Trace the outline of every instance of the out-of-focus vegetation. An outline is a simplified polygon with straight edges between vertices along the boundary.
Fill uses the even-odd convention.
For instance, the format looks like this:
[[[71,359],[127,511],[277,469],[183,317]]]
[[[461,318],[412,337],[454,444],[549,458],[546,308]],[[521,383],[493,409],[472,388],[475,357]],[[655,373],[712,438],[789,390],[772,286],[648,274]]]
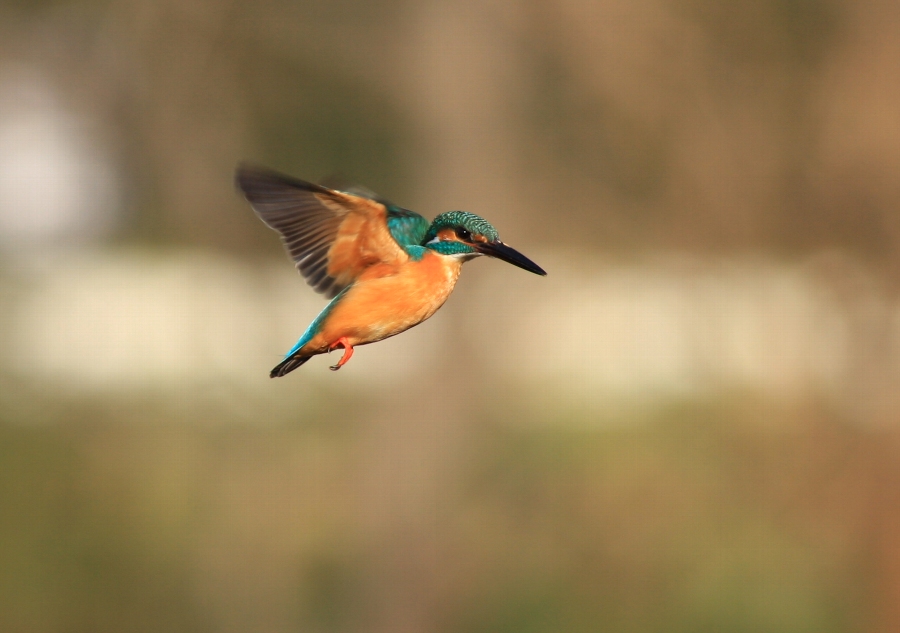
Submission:
[[[329,406],[304,421],[287,411],[276,412],[258,395],[250,404],[269,421],[263,428],[227,422],[228,412],[209,405],[201,413],[144,402],[67,403],[3,426],[0,498],[2,505],[2,628],[13,631],[246,630],[620,631],[846,631],[869,627],[893,565],[882,555],[895,539],[897,472],[893,435],[862,430],[828,410],[779,408],[739,394],[717,402],[671,405],[617,429],[598,431],[591,420],[571,420],[573,428],[524,430],[501,422],[504,411],[477,389],[471,396],[473,414],[458,427],[436,434],[427,416],[395,416],[395,404],[372,392],[365,411]]]
[[[894,2],[791,0],[725,4],[707,0],[439,2],[133,0],[5,2],[0,3],[0,429],[0,630],[14,632],[235,631],[532,633],[606,631],[888,632],[900,628],[900,396],[900,276],[900,11]],[[315,362],[282,380],[265,376],[322,305],[292,272],[276,240],[232,191],[231,171],[245,157],[312,180],[339,173],[428,216],[458,207],[489,217],[507,240],[550,270],[543,280],[493,261],[469,264],[450,303],[421,328],[361,351],[338,375]]]

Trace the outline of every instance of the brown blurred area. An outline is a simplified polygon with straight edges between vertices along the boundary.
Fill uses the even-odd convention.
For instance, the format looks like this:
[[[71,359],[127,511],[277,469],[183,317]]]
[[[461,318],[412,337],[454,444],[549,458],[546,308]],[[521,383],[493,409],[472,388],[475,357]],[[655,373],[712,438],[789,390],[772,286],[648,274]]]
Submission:
[[[38,0],[0,0],[0,628],[9,632],[232,631],[536,633],[605,631],[894,632],[900,624],[900,4],[875,0],[764,0],[750,4],[693,0],[473,2]],[[492,260],[469,263],[451,300],[431,321],[394,339],[363,349],[336,375],[320,359],[275,382],[266,375],[324,304],[294,272],[273,235],[234,192],[231,173],[244,158],[314,181],[338,173],[428,217],[453,208],[477,212],[550,273],[544,280]]]

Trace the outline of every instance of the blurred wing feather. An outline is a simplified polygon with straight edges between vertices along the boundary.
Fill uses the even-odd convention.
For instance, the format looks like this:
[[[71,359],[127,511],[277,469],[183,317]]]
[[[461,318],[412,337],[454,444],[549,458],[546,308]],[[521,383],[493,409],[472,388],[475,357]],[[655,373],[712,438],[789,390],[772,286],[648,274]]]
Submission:
[[[315,290],[331,298],[349,285],[369,267],[380,263],[399,265],[408,259],[408,255],[394,237],[388,225],[389,210],[380,201],[334,190],[257,167],[239,166],[236,175],[236,183],[263,222],[280,233],[286,249],[302,275]],[[420,218],[427,228],[427,222],[416,214],[405,212]]]

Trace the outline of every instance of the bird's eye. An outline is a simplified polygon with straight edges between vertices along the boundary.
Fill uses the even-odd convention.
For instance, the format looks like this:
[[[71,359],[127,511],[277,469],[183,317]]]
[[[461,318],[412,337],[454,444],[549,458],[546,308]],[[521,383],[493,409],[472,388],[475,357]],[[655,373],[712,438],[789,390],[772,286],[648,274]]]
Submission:
[[[459,226],[456,230],[456,236],[461,240],[466,241],[470,240],[471,236],[470,232],[466,229]]]

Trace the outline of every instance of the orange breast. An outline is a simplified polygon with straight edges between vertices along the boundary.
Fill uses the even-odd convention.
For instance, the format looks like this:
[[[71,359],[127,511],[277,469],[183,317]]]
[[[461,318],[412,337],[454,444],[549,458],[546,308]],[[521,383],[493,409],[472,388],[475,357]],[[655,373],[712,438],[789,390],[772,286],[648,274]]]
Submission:
[[[304,348],[311,353],[322,351],[341,337],[347,337],[353,345],[372,343],[405,331],[430,317],[446,300],[452,291],[459,276],[461,262],[456,258],[439,255],[428,250],[423,258],[417,261],[411,259],[398,265],[378,264],[367,269],[329,314],[320,331]]]

